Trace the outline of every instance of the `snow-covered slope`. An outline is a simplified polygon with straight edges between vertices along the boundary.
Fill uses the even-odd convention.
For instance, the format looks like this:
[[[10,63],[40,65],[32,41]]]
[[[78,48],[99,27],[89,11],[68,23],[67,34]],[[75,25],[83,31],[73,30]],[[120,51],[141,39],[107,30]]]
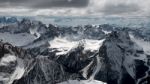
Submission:
[[[144,39],[139,39],[130,34],[131,40],[136,43],[138,43],[136,44],[143,48],[144,52],[149,55],[150,55],[150,42],[148,41],[144,41]]]
[[[57,83],[60,84],[106,84],[108,83],[100,82],[102,81],[92,80],[80,80],[82,81],[74,80],[68,80],[67,82]]]
[[[96,51],[97,51],[102,44],[104,40],[105,39],[99,40],[95,40],[85,39],[77,41],[70,41],[65,38],[57,37],[59,38],[56,38],[53,40],[49,42],[50,46],[49,48],[52,48],[54,52],[55,48],[58,52],[57,51],[56,55],[61,55],[66,54],[72,49],[78,46],[79,45],[85,46],[84,47],[84,49],[85,51],[90,50],[91,52]]]
[[[2,41],[4,42],[8,42],[15,46],[23,46],[28,44],[29,43],[33,42],[35,40],[35,36],[31,35],[30,35],[27,33],[13,34],[7,32],[5,33],[0,33],[0,39],[4,40]]]
[[[18,80],[23,77],[24,74],[28,72],[26,71],[32,67],[29,67],[30,63],[31,65],[32,59],[28,59],[31,57],[29,55],[25,54],[25,51],[24,51],[19,48],[17,48],[9,44],[0,42],[0,80],[1,84],[11,84],[16,80]]]

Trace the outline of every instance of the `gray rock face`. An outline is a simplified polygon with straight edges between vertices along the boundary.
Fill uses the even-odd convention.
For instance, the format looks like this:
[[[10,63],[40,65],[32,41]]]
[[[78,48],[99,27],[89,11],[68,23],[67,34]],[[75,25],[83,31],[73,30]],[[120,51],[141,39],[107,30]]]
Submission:
[[[141,48],[131,41],[129,36],[127,32],[112,32],[106,39],[103,45],[100,49],[99,52],[99,56],[103,58],[103,64],[101,69],[99,73],[95,78],[101,80],[107,81],[108,84],[134,84],[136,82],[137,78],[137,68],[136,64],[137,64],[136,60],[141,60],[139,59],[138,59],[137,55],[140,56],[145,56],[145,54],[138,52],[139,50],[143,52],[143,50]]]
[[[68,72],[66,71],[66,67],[64,67],[64,65],[58,63],[50,59],[50,57],[46,56],[32,56],[32,54],[20,48],[14,47],[10,44],[0,42],[0,54],[1,59],[0,64],[0,75],[1,79],[0,80],[1,84],[37,84],[53,84],[57,83],[71,79],[73,80],[82,78],[82,76],[78,73],[74,73]]]
[[[14,80],[17,80],[21,78],[22,76],[23,78],[23,75],[27,73],[30,68],[32,68],[31,64],[35,62],[34,61],[32,57],[31,59],[31,55],[27,54],[26,51],[20,48],[15,47],[10,44],[6,43],[4,43],[0,42],[0,80],[1,84],[12,84]]]
[[[79,75],[77,74],[67,73],[64,69],[64,67],[60,64],[58,64],[58,63],[51,60],[47,57],[39,57],[37,58],[36,59],[36,63],[33,68],[26,76],[22,77],[19,81],[15,81],[14,84],[55,84],[63,81],[67,81],[69,79],[75,79],[79,77]]]
[[[102,71],[104,70],[105,72],[101,74],[102,75],[104,76],[103,79],[109,83],[114,84],[123,84],[121,83],[124,76],[122,75],[125,74],[130,75],[134,80],[135,76],[135,72],[134,59],[133,60],[134,56],[130,53],[134,53],[134,43],[132,43],[127,33],[125,32],[112,32],[106,39],[103,45],[100,49],[99,52],[99,56],[105,59],[102,61],[104,62],[104,66],[102,66]],[[98,76],[100,77],[96,77],[99,78],[103,78],[101,77],[100,76],[100,75]]]

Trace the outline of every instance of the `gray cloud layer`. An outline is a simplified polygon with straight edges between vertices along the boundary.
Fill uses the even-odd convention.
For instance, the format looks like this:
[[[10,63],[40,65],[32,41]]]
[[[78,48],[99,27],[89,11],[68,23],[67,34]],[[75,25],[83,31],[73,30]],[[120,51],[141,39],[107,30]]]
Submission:
[[[44,8],[59,7],[86,7],[88,4],[89,0],[0,0],[0,6],[3,7],[10,7],[14,6],[12,7],[16,6],[30,8]]]
[[[131,13],[136,12],[140,10],[140,7],[136,4],[121,4],[123,3],[115,5],[113,4],[106,4],[104,7],[104,9],[102,9],[102,12],[107,15],[112,14],[118,14],[129,13],[127,14]]]
[[[75,15],[79,16],[84,15],[95,15],[99,16],[104,15],[117,15],[122,16],[126,15],[139,16],[149,16],[150,14],[150,0],[113,0],[0,0],[0,13],[4,15],[12,14],[15,15],[62,15]]]

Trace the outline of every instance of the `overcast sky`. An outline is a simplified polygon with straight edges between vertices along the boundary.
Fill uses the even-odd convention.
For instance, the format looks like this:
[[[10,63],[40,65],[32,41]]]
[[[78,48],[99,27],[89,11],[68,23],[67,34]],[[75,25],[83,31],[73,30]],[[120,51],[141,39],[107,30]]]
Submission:
[[[25,15],[29,16],[44,15],[51,16],[49,15],[60,16],[85,16],[89,15],[96,16],[133,16],[150,16],[150,0],[0,0],[0,15]]]

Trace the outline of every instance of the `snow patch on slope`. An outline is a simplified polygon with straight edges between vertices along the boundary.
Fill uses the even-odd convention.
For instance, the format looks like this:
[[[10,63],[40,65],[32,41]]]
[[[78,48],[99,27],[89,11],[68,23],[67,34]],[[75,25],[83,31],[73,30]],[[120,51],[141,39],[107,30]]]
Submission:
[[[89,79],[92,80],[94,80],[95,75],[99,72],[102,66],[102,64],[101,59],[103,59],[99,57],[99,55],[96,56],[97,61],[97,65],[95,70],[92,75],[91,75]]]
[[[130,37],[133,42],[138,43],[136,44],[143,48],[144,52],[149,55],[150,55],[150,42],[146,41],[145,41],[142,39],[137,39],[132,35],[130,33]]]
[[[86,67],[81,70],[83,73],[82,72],[83,77],[87,79],[88,71],[90,67],[93,63],[93,61],[91,61]]]
[[[11,76],[10,77],[8,83],[5,84],[12,84],[14,80],[20,79],[23,75],[25,71],[24,66],[24,65],[23,61],[19,58],[17,58],[17,64],[18,64],[15,70]]]
[[[108,83],[100,82],[102,81],[92,80],[80,80],[82,81],[74,80],[68,80],[68,81],[60,83],[57,84],[106,84]]]
[[[85,50],[89,50],[94,51],[99,49],[100,47],[101,45],[102,47],[102,43],[103,43],[105,39],[99,40],[95,40],[85,39]]]
[[[104,40],[105,39],[101,40],[95,40],[85,39],[77,41],[72,41],[65,39],[67,38],[63,38],[57,37],[59,38],[56,38],[53,40],[49,42],[50,46],[49,48],[56,49],[59,51],[61,51],[56,53],[58,55],[60,55],[65,54],[69,52],[72,48],[77,47],[81,42],[84,46],[84,50],[88,50],[93,51],[100,49],[99,48],[102,44]]]
[[[30,34],[35,35],[36,35],[36,39],[40,37],[42,35],[36,31],[38,30],[36,29],[30,29]]]
[[[101,30],[103,31],[101,32],[105,32],[103,33],[108,34],[112,32],[112,31]]]
[[[11,62],[17,62],[17,65],[15,66],[11,66],[10,68],[15,68],[13,72],[12,70],[12,73],[10,73],[0,72],[0,81],[3,81],[4,84],[12,84],[14,80],[20,79],[23,75],[25,71],[24,66],[23,60],[13,55],[7,54],[3,55],[5,56],[0,60],[0,66],[3,66],[9,68],[9,66]]]
[[[77,45],[77,42],[75,42],[69,41],[63,38],[55,38],[55,39],[49,42],[50,46],[50,48],[54,48],[58,50],[59,51],[61,51],[55,54],[60,55],[68,53],[73,47]]]
[[[8,42],[12,44],[13,45],[18,46],[22,46],[27,44],[33,41],[34,40],[35,40],[33,35],[32,35],[25,33],[16,34],[4,33],[0,33],[0,40],[3,40],[3,42]]]
[[[4,56],[0,61],[0,65],[2,66],[6,66],[11,62],[16,61],[16,57],[12,55],[5,54]]]

